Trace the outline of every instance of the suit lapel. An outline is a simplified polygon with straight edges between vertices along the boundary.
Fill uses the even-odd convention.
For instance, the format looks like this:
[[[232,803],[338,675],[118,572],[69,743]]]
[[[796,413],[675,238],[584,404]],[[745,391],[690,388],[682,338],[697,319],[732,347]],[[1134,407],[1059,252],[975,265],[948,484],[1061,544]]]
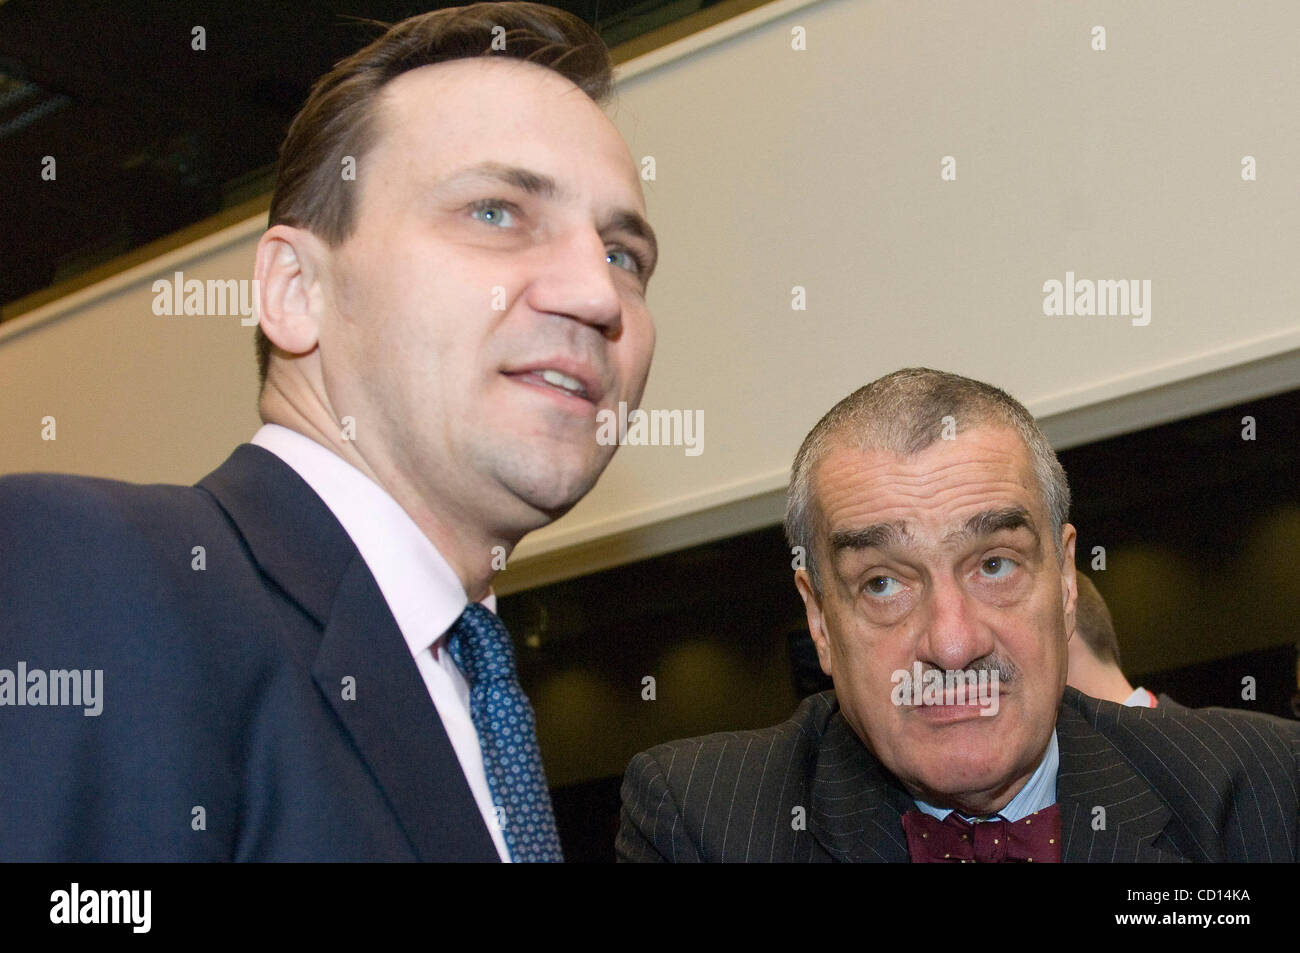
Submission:
[[[242,535],[258,568],[276,583],[321,626],[329,615],[336,584],[358,552],[349,537],[323,502],[298,474],[271,452],[251,444],[240,445],[222,466],[199,482],[198,487],[211,493]]]
[[[911,800],[864,745],[837,709],[829,721],[819,749],[811,787],[810,832],[836,860],[846,862],[909,862],[909,857],[901,821],[902,814],[914,806]]]
[[[448,737],[407,646],[371,574],[350,538],[323,502],[290,467],[269,451],[246,443],[198,485],[216,498],[243,536],[257,565],[323,629],[311,675],[377,782],[420,860],[461,859],[492,861],[499,859]],[[344,698],[344,678],[354,678],[355,698]]]
[[[1098,862],[1124,863],[1166,861],[1181,861],[1185,859],[1163,833],[1171,818],[1171,810],[1098,729],[1105,721],[1115,730],[1119,706],[1101,704],[1068,688],[1056,721],[1060,759],[1057,781],[1057,800],[1061,813],[1063,842],[1062,861],[1073,863]]]
[[[1163,833],[1172,816],[1169,808],[1088,719],[1099,717],[1091,700],[1068,688],[1056,722],[1060,760],[1057,778],[1057,799],[1062,819],[1062,862],[1182,862],[1185,858]],[[819,749],[812,785],[809,829],[820,844],[838,861],[909,862],[901,816],[916,805],[907,793],[867,749],[837,709],[829,721]]]
[[[424,682],[369,570],[358,555],[342,578],[311,675],[349,733],[422,860],[470,859],[495,862],[499,858]],[[356,695],[346,699],[342,687],[350,676]]]

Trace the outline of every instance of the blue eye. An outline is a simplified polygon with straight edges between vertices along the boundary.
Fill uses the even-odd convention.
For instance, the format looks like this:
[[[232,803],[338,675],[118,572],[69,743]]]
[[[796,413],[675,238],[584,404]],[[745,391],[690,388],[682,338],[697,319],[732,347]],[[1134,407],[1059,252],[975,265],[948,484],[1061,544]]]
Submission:
[[[514,225],[514,213],[509,204],[498,200],[490,200],[477,203],[472,207],[472,217],[489,225],[500,227],[510,227]]]
[[[638,275],[643,269],[644,265],[640,257],[625,249],[616,249],[607,250],[606,262],[617,266]]]
[[[867,591],[874,596],[886,597],[894,595],[901,587],[901,583],[891,577],[883,576],[876,576],[868,580],[866,584]],[[885,585],[877,585],[882,583]]]
[[[1006,557],[991,557],[982,561],[980,569],[988,578],[1003,578],[1015,568],[1016,562]]]

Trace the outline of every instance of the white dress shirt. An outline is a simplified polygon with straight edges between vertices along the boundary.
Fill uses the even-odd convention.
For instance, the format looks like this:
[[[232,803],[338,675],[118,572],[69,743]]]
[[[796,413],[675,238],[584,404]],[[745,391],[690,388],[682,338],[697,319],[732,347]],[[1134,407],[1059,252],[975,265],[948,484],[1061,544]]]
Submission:
[[[1147,707],[1152,708],[1157,707],[1158,702],[1156,696],[1148,690],[1142,687],[1137,687],[1123,704],[1128,707]]]
[[[446,648],[447,633],[469,602],[456,573],[401,506],[384,489],[332,451],[301,433],[273,424],[265,424],[256,433],[250,442],[272,452],[293,469],[317,494],[343,526],[371,572],[407,644],[447,734],[502,861],[511,860],[496,818],[477,733],[470,713],[468,684]],[[495,612],[495,596],[491,593],[481,604]],[[429,765],[409,765],[411,771],[432,770]],[[441,806],[431,803],[428,810],[439,810]]]

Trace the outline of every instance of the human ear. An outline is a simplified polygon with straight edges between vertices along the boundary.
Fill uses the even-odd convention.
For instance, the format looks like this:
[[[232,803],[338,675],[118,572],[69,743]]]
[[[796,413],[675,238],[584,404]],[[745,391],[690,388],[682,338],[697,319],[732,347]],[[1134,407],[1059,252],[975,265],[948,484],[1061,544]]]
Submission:
[[[255,263],[255,276],[258,288],[260,324],[262,331],[275,347],[291,355],[303,355],[314,349],[319,340],[321,291],[319,279],[321,274],[320,257],[324,249],[318,239],[306,230],[281,224],[272,227],[258,240]]]
[[[815,645],[822,670],[828,676],[832,676],[832,659],[821,598],[813,585],[811,577],[806,569],[795,570],[795,584],[804,603],[810,634]]]

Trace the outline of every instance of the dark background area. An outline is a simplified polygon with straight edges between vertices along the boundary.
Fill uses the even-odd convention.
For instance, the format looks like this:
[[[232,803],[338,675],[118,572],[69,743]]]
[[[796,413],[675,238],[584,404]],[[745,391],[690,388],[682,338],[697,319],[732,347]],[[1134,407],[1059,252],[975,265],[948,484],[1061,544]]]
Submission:
[[[1300,543],[1300,390],[1061,452],[1074,494],[1072,521],[1079,531],[1076,565],[1092,577],[1112,610],[1129,681],[1169,695],[1187,706],[1225,706],[1296,718]],[[800,698],[827,686],[816,662],[790,569],[790,554],[779,526],[503,598],[500,612],[518,641],[521,680],[537,708],[540,741],[555,795],[557,817],[568,858],[579,861],[612,861],[622,771],[634,753],[671,738],[772,725],[788,717]],[[1255,419],[1256,440],[1242,439],[1245,416]],[[1106,569],[1093,569],[1094,547],[1104,547]],[[1242,698],[1245,677],[1255,679],[1255,700]],[[644,698],[646,676],[655,678],[655,699]]]

